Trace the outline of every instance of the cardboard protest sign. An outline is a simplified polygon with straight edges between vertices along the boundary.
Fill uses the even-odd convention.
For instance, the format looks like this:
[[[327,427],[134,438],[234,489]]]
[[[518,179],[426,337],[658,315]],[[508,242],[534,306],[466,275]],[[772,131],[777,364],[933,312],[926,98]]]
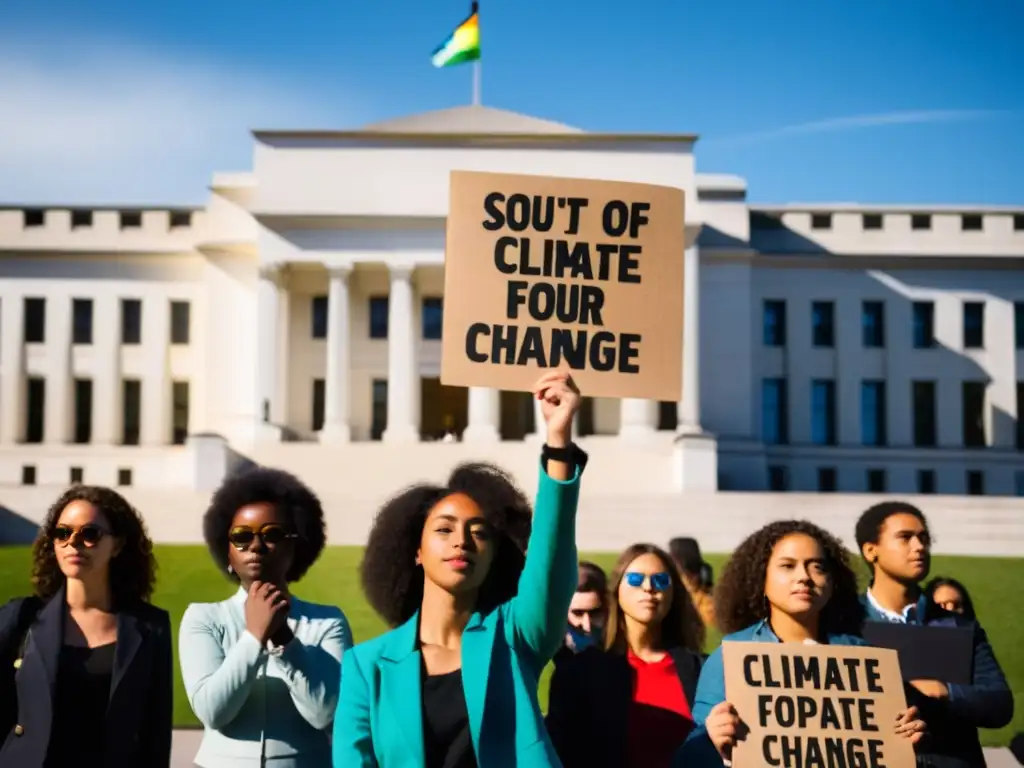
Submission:
[[[534,176],[455,171],[451,175],[450,211],[447,222],[441,383],[529,391],[542,368],[569,369],[586,395],[676,401],[681,399],[684,251],[684,195],[680,189],[639,184]]]
[[[915,768],[915,756],[911,742],[894,731],[899,714],[907,707],[896,651],[871,647],[724,642],[722,648],[727,700],[734,706],[748,732],[732,751],[733,768],[762,768],[769,765],[790,768]]]

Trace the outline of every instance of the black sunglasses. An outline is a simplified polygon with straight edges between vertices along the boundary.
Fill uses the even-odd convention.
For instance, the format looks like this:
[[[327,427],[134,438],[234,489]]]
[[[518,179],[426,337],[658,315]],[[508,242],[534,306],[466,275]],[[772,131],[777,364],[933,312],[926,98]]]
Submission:
[[[254,542],[258,536],[263,544],[269,547],[277,546],[289,539],[296,538],[296,534],[283,525],[272,523],[255,527],[241,526],[235,526],[228,532],[228,540],[230,544],[240,551],[247,550]]]
[[[76,528],[66,525],[57,525],[53,531],[53,539],[64,544],[69,544],[76,540],[80,541],[87,547],[93,547],[97,545],[108,532],[100,526],[93,524],[86,524]]]

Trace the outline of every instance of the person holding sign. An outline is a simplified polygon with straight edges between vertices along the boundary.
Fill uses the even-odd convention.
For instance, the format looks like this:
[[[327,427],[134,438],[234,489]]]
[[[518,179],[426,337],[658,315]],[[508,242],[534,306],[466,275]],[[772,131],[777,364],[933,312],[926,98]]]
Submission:
[[[670,555],[652,544],[634,544],[621,555],[610,580],[610,611],[606,642],[607,653],[582,654],[557,668],[552,678],[547,726],[565,768],[641,766],[648,768],[665,768],[694,725],[691,712],[701,663],[704,627]]]
[[[571,442],[572,423],[581,401],[580,391],[566,372],[547,372],[537,381],[533,393],[541,402],[548,435],[540,457],[540,478],[533,520],[527,500],[500,469],[486,464],[464,465],[455,469],[446,486],[418,485],[401,493],[382,508],[370,534],[361,568],[367,600],[394,629],[349,651],[343,658],[341,692],[334,725],[333,764],[339,768],[355,766],[445,768],[520,766],[555,768],[561,765],[545,729],[537,695],[540,674],[563,642],[567,614],[577,583],[575,520],[581,475],[588,456]]]
[[[855,578],[842,543],[823,530],[807,521],[778,521],[770,524],[750,535],[735,551],[723,571],[716,593],[716,612],[720,628],[727,633],[722,642],[815,643],[835,645],[867,645],[858,635],[862,617]],[[722,647],[711,653],[700,674],[693,713],[697,726],[674,758],[676,767],[720,766],[730,760],[732,750],[744,728],[733,706],[726,699]],[[916,744],[924,734],[924,724],[917,716],[915,707],[904,711],[892,727]]]

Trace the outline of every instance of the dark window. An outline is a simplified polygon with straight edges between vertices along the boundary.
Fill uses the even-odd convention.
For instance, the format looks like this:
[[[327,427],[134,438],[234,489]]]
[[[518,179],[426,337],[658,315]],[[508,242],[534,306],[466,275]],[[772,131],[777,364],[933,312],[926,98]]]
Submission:
[[[24,327],[23,331],[25,343],[44,343],[46,335],[46,300],[42,298],[24,298],[23,312]]]
[[[763,342],[766,347],[784,347],[786,343],[787,330],[786,325],[786,303],[782,300],[765,300],[763,304]]]
[[[657,429],[660,431],[674,431],[678,426],[678,403],[669,401],[660,401],[658,404],[658,418]]]
[[[811,433],[812,442],[817,445],[836,445],[836,415],[835,382],[831,380],[813,380],[812,385],[812,415]]]
[[[961,225],[962,231],[981,231],[983,228],[983,216],[979,214],[964,214],[961,218]]]
[[[931,215],[927,214],[911,214],[911,224],[912,230],[930,230],[932,221],[931,219]]]
[[[70,483],[74,485],[83,483],[84,476],[83,467],[70,467],[69,478]]]
[[[122,444],[127,445],[138,445],[140,438],[141,394],[141,381],[134,379],[124,379],[123,384]]]
[[[380,440],[387,426],[387,403],[388,381],[384,379],[374,379],[372,383],[372,407],[371,440]]]
[[[89,345],[93,343],[93,301],[89,299],[73,299],[72,308],[73,314],[72,343],[78,345]]]
[[[387,296],[378,296],[369,298],[369,330],[371,339],[384,339],[388,338],[388,325],[389,303]]]
[[[23,211],[23,226],[26,228],[41,227],[45,225],[45,211],[41,209],[28,209]]]
[[[1024,349],[1024,302],[1015,302],[1014,309],[1015,349]]]
[[[1024,451],[1024,381],[1018,381],[1016,384],[1016,410],[1017,414],[1016,425],[1016,445],[1019,450]]]
[[[914,445],[918,447],[934,447],[937,441],[936,418],[936,385],[934,381],[912,381],[913,435]]]
[[[428,340],[440,340],[442,336],[443,302],[442,298],[436,297],[423,298],[422,309],[422,327],[423,339]]]
[[[917,492],[920,494],[934,494],[936,491],[936,475],[933,469],[917,470]]]
[[[313,379],[312,394],[312,422],[311,427],[314,432],[320,431],[323,427],[325,419],[325,379]]]
[[[816,347],[834,347],[834,322],[835,306],[833,301],[814,301],[812,305],[812,344]]]
[[[818,488],[818,492],[835,492],[837,489],[837,476],[836,469],[832,467],[822,467],[817,470]]]
[[[327,339],[328,317],[328,298],[325,294],[312,297],[311,305],[311,337],[314,339]]]
[[[977,470],[968,470],[966,474],[967,495],[975,496],[985,495],[984,472]]]
[[[187,301],[170,301],[171,323],[171,336],[170,343],[173,345],[188,345],[190,342],[190,303]]]
[[[172,386],[172,444],[181,445],[186,443],[189,432],[190,402],[190,385],[188,381],[173,381]]]
[[[71,224],[72,228],[82,228],[91,227],[93,223],[93,211],[75,210],[71,212]]]
[[[121,299],[121,343],[125,345],[137,345],[141,343],[141,323],[142,305],[140,299]]]
[[[787,467],[774,465],[768,467],[768,482],[769,490],[773,492],[784,492],[789,490],[789,479]]]
[[[930,348],[935,345],[934,326],[934,303],[929,301],[913,302],[912,308],[913,316],[913,346],[919,349]]]
[[[864,214],[862,220],[862,225],[864,230],[881,230],[883,227],[883,216],[880,214]]]
[[[1013,231],[1024,231],[1024,214],[1015,214],[1013,217]]]
[[[962,439],[964,447],[982,448],[986,446],[985,419],[985,404],[986,384],[982,382],[974,382],[964,381],[962,385]]]
[[[128,468],[118,468],[117,485],[123,487],[127,487],[132,485],[132,470]]]
[[[45,379],[36,377],[27,378],[27,393],[25,433],[25,442],[34,444],[43,442],[44,436],[45,411],[46,403],[46,384]]]
[[[831,229],[832,223],[832,215],[829,213],[811,213],[811,228],[817,230],[826,230]]]
[[[886,385],[885,381],[879,380],[867,380],[862,382],[861,391],[861,422],[862,444],[868,446],[883,446],[887,444],[887,418]]]
[[[963,307],[963,340],[964,348],[984,348],[984,302],[964,302]]]
[[[875,468],[873,469],[868,469],[866,473],[867,487],[868,492],[873,493],[887,493],[886,470]]]
[[[22,465],[22,485],[28,486],[32,486],[36,485],[36,467],[32,465]]]
[[[788,444],[788,388],[786,379],[765,379],[762,383],[762,440],[768,444]]]
[[[74,442],[78,444],[87,444],[91,442],[92,417],[93,383],[91,379],[75,379],[74,384]]]
[[[885,305],[883,301],[864,301],[862,305],[862,339],[864,348],[883,348],[885,344]]]
[[[140,228],[142,225],[142,213],[138,211],[122,211],[120,214],[120,226],[122,229],[133,228]]]
[[[178,228],[189,227],[191,224],[191,212],[187,211],[171,211],[169,215],[169,224],[170,228]]]

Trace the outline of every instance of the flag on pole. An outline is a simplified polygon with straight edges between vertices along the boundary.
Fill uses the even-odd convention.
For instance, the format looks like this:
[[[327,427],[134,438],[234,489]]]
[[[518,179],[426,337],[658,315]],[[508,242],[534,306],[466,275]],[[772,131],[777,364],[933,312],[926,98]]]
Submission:
[[[446,67],[480,59],[480,43],[478,2],[473,1],[471,8],[471,13],[432,54],[432,62],[435,67]]]

